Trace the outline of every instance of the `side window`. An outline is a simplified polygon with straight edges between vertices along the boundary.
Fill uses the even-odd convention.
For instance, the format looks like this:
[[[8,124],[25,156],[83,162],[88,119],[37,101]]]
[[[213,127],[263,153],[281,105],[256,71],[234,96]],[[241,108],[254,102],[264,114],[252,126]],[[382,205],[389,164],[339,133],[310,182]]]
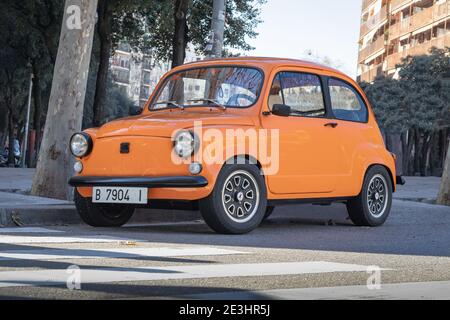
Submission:
[[[274,104],[284,104],[284,101],[282,93],[280,77],[279,73],[275,78],[270,91],[269,99],[268,101],[270,110],[272,110]]]
[[[330,79],[329,84],[331,100],[331,104],[333,112],[336,118],[340,120],[360,122],[366,122],[368,118],[368,113],[367,108],[364,102],[360,96],[353,87],[342,81],[335,79]]]
[[[292,116],[313,117],[322,117],[326,114],[322,87],[319,76],[311,74],[294,72],[281,72],[276,77],[272,86],[269,99],[269,107],[271,107],[275,104],[284,104],[290,106],[292,110]]]

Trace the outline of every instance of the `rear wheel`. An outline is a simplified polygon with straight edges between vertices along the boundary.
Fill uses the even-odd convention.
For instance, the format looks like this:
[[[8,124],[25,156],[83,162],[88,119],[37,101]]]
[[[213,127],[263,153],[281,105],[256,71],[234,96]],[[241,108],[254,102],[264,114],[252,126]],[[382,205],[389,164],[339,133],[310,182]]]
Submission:
[[[265,215],[267,203],[266,189],[264,179],[257,167],[248,164],[242,165],[226,165],[221,171],[217,179],[214,190],[209,197],[200,201],[200,210],[205,221],[214,231],[224,234],[243,234],[251,232],[260,225]]]
[[[83,198],[75,188],[75,193],[74,202],[81,219],[87,224],[94,227],[118,227],[122,226],[128,222],[134,213],[134,207],[126,205],[108,204],[95,204],[88,198]]]
[[[355,198],[347,202],[347,207],[349,215],[354,224],[358,226],[369,226],[374,227],[383,225],[387,219],[390,213],[392,202],[392,185],[389,173],[387,171],[383,166],[374,166],[369,169],[365,177],[361,193]]]

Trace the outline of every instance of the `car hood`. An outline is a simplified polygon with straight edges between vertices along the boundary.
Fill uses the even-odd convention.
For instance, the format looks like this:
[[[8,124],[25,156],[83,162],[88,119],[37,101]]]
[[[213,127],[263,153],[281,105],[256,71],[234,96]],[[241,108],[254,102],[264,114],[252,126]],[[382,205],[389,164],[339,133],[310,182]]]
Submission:
[[[171,137],[174,131],[182,129],[189,129],[194,127],[194,122],[201,121],[203,126],[222,125],[252,126],[255,124],[249,116],[232,114],[227,112],[215,111],[192,111],[188,110],[175,110],[164,112],[156,112],[135,117],[124,118],[107,123],[97,130],[96,134],[97,138],[115,137],[122,136],[142,136],[165,137]]]

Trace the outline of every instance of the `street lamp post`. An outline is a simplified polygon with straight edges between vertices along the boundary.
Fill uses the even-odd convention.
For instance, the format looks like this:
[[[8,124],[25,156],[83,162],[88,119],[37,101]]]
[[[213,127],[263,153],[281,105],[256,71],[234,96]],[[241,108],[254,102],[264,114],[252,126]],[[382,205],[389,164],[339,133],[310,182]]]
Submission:
[[[34,75],[32,71],[30,72],[29,87],[28,101],[25,128],[25,134],[23,147],[22,154],[22,167],[25,168],[26,166],[26,155],[28,147],[28,143],[29,125],[30,117],[31,105],[31,101],[33,85],[33,81]],[[31,67],[31,64],[28,64],[29,67]]]

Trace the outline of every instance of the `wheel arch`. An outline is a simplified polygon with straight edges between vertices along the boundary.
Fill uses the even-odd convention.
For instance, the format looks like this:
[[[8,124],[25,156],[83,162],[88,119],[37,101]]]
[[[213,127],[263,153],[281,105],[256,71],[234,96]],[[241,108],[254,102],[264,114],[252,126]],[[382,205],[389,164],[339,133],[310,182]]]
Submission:
[[[396,190],[396,185],[393,174],[390,168],[384,164],[380,163],[376,163],[369,165],[366,170],[364,177],[366,176],[368,171],[372,168],[376,166],[380,166],[384,168],[385,168],[389,175],[390,180],[393,192],[397,191]],[[362,183],[361,185],[361,191],[362,189]],[[363,182],[364,184],[364,180],[363,178]]]

